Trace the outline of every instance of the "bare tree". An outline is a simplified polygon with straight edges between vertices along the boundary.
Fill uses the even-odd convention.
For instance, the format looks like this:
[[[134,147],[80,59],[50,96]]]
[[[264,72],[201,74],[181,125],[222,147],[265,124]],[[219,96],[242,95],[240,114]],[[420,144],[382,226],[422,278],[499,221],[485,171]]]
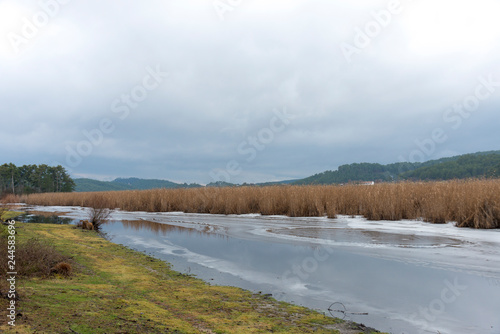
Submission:
[[[93,224],[94,230],[99,230],[101,225],[107,220],[113,211],[107,207],[106,199],[101,195],[95,195],[91,200],[89,204],[88,221]]]

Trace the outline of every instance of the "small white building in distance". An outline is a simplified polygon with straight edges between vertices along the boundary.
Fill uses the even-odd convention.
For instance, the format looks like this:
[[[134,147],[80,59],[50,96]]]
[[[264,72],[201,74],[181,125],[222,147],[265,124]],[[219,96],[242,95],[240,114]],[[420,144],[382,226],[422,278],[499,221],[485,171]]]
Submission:
[[[376,183],[373,181],[367,181],[363,182],[360,182],[359,185],[373,185]]]

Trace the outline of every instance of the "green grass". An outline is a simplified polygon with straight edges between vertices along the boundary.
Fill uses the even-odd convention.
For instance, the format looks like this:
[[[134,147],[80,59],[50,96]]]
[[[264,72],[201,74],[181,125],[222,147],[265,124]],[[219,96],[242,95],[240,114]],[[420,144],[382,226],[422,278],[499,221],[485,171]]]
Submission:
[[[0,219],[7,221],[22,214],[23,214],[23,212],[11,211],[6,211],[2,213]]]
[[[35,237],[48,242],[59,251],[72,258],[74,274],[68,278],[61,277],[39,278],[19,278],[18,289],[21,297],[17,310],[23,314],[17,318],[15,330],[2,322],[0,326],[0,332],[23,333],[234,333],[359,333],[350,329],[353,325],[308,309],[284,303],[234,287],[212,286],[196,278],[173,271],[167,263],[102,239],[96,232],[78,229],[68,225],[30,224],[17,223],[17,243]],[[0,316],[5,319],[6,298],[0,300]]]

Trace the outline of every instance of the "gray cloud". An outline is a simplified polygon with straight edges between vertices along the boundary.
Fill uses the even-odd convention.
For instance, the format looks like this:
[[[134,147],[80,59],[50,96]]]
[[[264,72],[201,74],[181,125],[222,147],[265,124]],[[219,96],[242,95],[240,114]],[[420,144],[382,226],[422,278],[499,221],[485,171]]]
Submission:
[[[401,1],[401,13],[391,16],[390,22],[348,61],[341,50],[342,43],[355,44],[358,32],[389,6],[390,1],[360,1],[353,4],[342,1],[243,1],[225,14],[222,22],[210,1],[112,1],[102,2],[73,0],[64,5],[56,0],[41,1],[52,6],[53,17],[15,53],[11,43],[12,33],[23,36],[25,22],[44,9],[31,1],[5,0],[0,3],[0,108],[3,123],[13,134],[2,139],[0,153],[6,163],[63,163],[76,176],[89,176],[106,179],[122,176],[154,177],[186,182],[211,183],[213,170],[225,170],[228,162],[236,161],[242,171],[230,177],[233,182],[254,182],[303,177],[347,163],[362,161],[388,163],[411,157],[438,127],[448,138],[420,157],[427,159],[496,148],[500,86],[454,129],[458,121],[445,120],[447,110],[475,93],[481,78],[500,79],[496,64],[500,50],[500,24],[494,15],[500,6],[494,1],[462,2]],[[247,152],[252,146],[244,143],[270,126],[275,110],[285,109],[295,117],[254,155]],[[150,68],[168,72],[168,76],[126,112],[117,112],[115,101],[124,106],[123,95],[139,94]],[[82,144],[103,122],[111,129],[86,151]],[[78,163],[68,164],[69,150],[77,150],[79,144],[84,153]]]

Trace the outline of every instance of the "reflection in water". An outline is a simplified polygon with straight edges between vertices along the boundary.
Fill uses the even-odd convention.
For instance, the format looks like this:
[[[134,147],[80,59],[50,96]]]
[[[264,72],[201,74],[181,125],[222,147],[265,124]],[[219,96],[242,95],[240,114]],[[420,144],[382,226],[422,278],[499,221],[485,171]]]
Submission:
[[[54,215],[38,215],[26,214],[22,214],[22,215],[12,218],[14,219],[21,222],[27,223],[50,224],[70,224],[75,223],[75,220],[70,218],[64,218]]]
[[[121,223],[125,229],[132,229],[136,231],[140,231],[144,230],[152,232],[154,235],[158,236],[160,235],[165,236],[173,232],[181,233],[185,233],[189,235],[197,235],[201,236],[206,235],[218,236],[222,238],[226,238],[228,236],[217,233],[212,226],[206,225],[199,229],[191,227],[187,227],[155,222],[150,221],[146,220],[122,220],[120,221],[116,221],[106,222],[109,224]]]
[[[463,244],[460,240],[446,237],[414,235],[403,235],[394,233],[371,231],[361,231],[344,228],[340,229],[334,228],[319,228],[310,227],[306,228],[292,228],[268,230],[269,232],[278,234],[311,238],[318,239],[326,239],[340,242],[350,240],[355,240],[360,243],[379,245],[389,245],[397,247],[410,248],[435,247],[454,246]]]
[[[485,312],[497,309],[500,292],[493,289],[479,276],[470,273],[445,270],[388,259],[381,259],[363,254],[356,254],[338,248],[299,243],[280,243],[229,236],[222,243],[214,226],[205,230],[205,225],[189,223],[188,227],[184,227],[142,220],[116,222],[104,225],[104,231],[110,233],[112,241],[152,255],[168,262],[178,271],[191,273],[213,284],[232,285],[255,291],[262,291],[282,300],[318,309],[326,313],[335,312],[352,320],[395,334],[408,334],[419,333],[423,329],[419,322],[423,319],[418,312],[431,303],[439,302],[447,282],[457,282],[467,288],[441,311],[442,316],[432,324],[433,333],[461,333],[460,328],[466,324],[470,327],[469,333],[498,334],[491,329],[499,323],[497,319]],[[401,236],[389,234],[386,241],[382,235],[388,233],[370,232],[354,235],[356,231],[345,229],[312,228],[310,235],[330,233],[340,240],[371,240],[378,238],[385,242],[401,242]],[[432,244],[443,242],[438,240],[408,236],[408,241],[416,246],[421,242]],[[287,229],[273,228],[272,232],[280,231],[298,235],[307,234],[308,229],[291,228]],[[470,310],[477,310],[484,315],[480,318]],[[346,308],[333,307],[340,303]],[[420,316],[413,320],[412,314]]]

